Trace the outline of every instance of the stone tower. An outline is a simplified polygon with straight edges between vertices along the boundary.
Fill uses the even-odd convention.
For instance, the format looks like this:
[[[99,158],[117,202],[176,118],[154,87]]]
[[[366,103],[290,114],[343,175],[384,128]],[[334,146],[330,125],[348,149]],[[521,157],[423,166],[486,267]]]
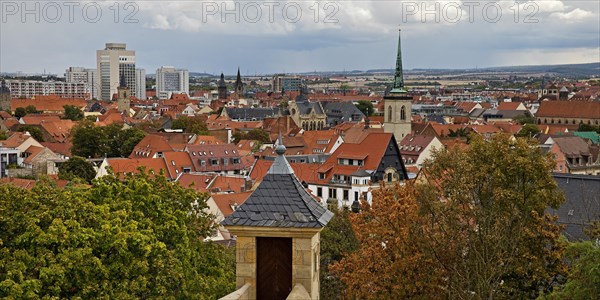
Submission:
[[[238,290],[223,299],[319,299],[319,278],[320,232],[334,215],[315,201],[298,180],[283,154],[286,150],[281,141],[275,150],[278,155],[259,186],[247,200],[222,222],[232,235],[236,235],[236,286]]]
[[[239,97],[243,96],[243,85],[240,73],[240,70],[238,66],[238,68],[237,75],[235,85],[235,92]]]
[[[227,98],[227,87],[225,82],[224,75],[222,72],[220,78],[218,85],[218,99],[221,100],[226,100]]]
[[[124,76],[121,76],[120,84],[118,88],[117,89],[117,110],[127,116],[131,115],[130,114],[130,101],[131,103],[130,96],[130,91],[129,87],[127,87]]]
[[[404,87],[401,50],[401,37],[399,31],[398,45],[394,82],[391,90],[384,98],[385,109],[384,112],[384,132],[393,133],[397,141],[401,141],[405,136],[411,133],[411,128],[412,98]]]
[[[0,111],[5,111],[10,110],[10,90],[6,83],[7,82],[3,79],[0,85]]]

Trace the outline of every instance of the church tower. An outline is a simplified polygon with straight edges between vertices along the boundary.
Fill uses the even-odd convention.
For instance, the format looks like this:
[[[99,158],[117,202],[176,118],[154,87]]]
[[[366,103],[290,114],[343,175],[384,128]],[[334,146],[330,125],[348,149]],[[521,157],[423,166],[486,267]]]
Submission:
[[[384,112],[384,131],[388,133],[393,133],[397,141],[401,141],[405,136],[411,133],[412,96],[408,95],[407,91],[404,86],[401,51],[401,37],[399,32],[397,56],[396,61],[396,66],[393,85],[390,91],[384,98],[385,109]]]
[[[220,78],[218,85],[218,99],[221,100],[226,100],[227,98],[227,87],[225,82],[224,75],[222,72]]]
[[[126,84],[125,78],[122,74],[120,81],[120,85],[117,89],[117,109],[120,113],[124,113],[128,117],[130,113],[130,101],[131,103],[130,96],[130,91]]]
[[[0,85],[0,110],[2,111],[6,111],[10,110],[10,90],[6,83],[7,82],[3,79]]]
[[[236,77],[235,88],[235,92],[239,98],[243,96],[243,85],[240,73],[240,70],[238,66],[237,79]]]

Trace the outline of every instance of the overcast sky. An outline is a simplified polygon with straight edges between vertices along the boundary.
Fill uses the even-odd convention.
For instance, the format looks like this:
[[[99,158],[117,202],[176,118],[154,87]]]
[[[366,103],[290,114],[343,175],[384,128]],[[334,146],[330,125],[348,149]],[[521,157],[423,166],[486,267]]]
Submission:
[[[243,74],[340,70],[360,70],[395,67],[398,27],[402,27],[402,45],[404,68],[467,68],[518,65],[583,63],[600,61],[600,1],[565,1],[555,0],[533,1],[464,1],[274,1],[140,1],[130,2],[100,1],[66,2],[0,0],[0,72],[51,73],[62,74],[68,66],[96,67],[95,52],[107,42],[124,42],[129,50],[136,50],[137,66],[146,69],[147,73],[154,73],[158,66],[168,65],[200,72],[234,74],[239,66]]]

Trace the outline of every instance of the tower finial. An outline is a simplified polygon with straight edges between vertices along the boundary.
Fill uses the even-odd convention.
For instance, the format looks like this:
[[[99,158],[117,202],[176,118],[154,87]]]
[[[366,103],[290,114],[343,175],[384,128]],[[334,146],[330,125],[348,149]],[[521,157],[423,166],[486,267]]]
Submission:
[[[286,152],[286,148],[284,144],[283,146],[283,143],[281,131],[280,130],[278,140],[278,144],[276,148],[275,149],[276,154],[280,155],[280,156],[284,154]]]
[[[389,92],[396,93],[404,93],[407,91],[404,89],[403,70],[402,62],[401,47],[401,30],[399,27],[398,45],[396,63],[396,65],[394,77],[394,83],[391,91]]]

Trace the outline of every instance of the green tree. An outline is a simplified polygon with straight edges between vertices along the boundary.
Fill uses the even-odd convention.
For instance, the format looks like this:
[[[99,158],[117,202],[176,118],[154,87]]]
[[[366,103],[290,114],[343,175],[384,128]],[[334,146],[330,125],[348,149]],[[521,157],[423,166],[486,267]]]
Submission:
[[[0,184],[0,298],[71,299],[216,299],[232,291],[235,286],[234,254],[218,245],[202,242],[211,231],[212,217],[205,212],[207,196],[167,181],[163,176],[130,175],[123,181],[111,175],[95,180],[91,186],[73,185],[60,190],[50,182],[39,181],[31,191]]]
[[[183,129],[184,132],[192,133],[200,135],[209,135],[208,128],[204,120],[199,116],[190,117],[186,116],[182,116],[172,121],[172,129]]]
[[[584,132],[589,132],[594,131],[600,134],[600,126],[596,126],[587,124],[580,123],[582,124],[579,124],[577,131]]]
[[[9,137],[7,132],[3,130],[0,130],[0,140],[5,140]]]
[[[25,111],[29,114],[33,114],[38,113],[38,112],[35,106],[31,105],[30,105],[26,107],[25,106]]]
[[[44,139],[42,131],[41,131],[40,127],[33,125],[23,125],[25,126],[21,126],[18,130],[20,132],[29,132],[29,133],[36,141],[40,142],[44,142]]]
[[[69,119],[75,121],[82,120],[84,117],[84,112],[80,109],[77,107],[73,105],[65,105],[63,107],[65,111],[64,115],[66,119]]]
[[[71,151],[73,155],[89,158],[98,158],[103,156],[108,153],[109,149],[107,145],[107,136],[102,128],[87,120],[83,120],[71,129],[72,145]]]
[[[60,165],[58,175],[60,179],[71,180],[75,178],[80,178],[84,180],[89,183],[93,180],[96,174],[96,170],[94,169],[93,165],[84,158],[77,156],[73,156],[68,160]]]
[[[540,130],[538,126],[534,124],[525,124],[521,129],[516,135],[518,137],[533,137],[540,132]]]
[[[555,289],[552,293],[540,298],[543,299],[554,299],[558,300],[563,299],[581,300],[596,299],[600,294],[600,245],[597,241],[584,241],[572,243],[566,248],[566,259],[571,263],[571,270],[564,285]]]
[[[15,109],[15,113],[14,116],[18,118],[21,118],[28,114],[24,107],[18,107]]]
[[[471,143],[467,149],[455,148],[434,152],[432,160],[425,163],[422,170],[431,183],[419,187],[419,207],[428,225],[423,228],[424,242],[431,258],[447,273],[444,288],[449,299],[477,299],[508,298],[512,299],[535,298],[539,293],[551,290],[555,280],[567,272],[563,263],[564,243],[560,239],[561,226],[554,224],[555,219],[544,213],[547,207],[557,207],[564,199],[550,173],[555,163],[549,154],[543,154],[532,139],[518,139],[512,142],[507,135],[499,134],[486,141],[480,136],[471,134]]]
[[[260,142],[261,143],[269,143],[271,142],[270,137],[268,132],[261,128],[257,128],[247,132],[241,131],[236,131],[232,136],[234,140],[233,142],[237,144],[240,140],[255,140]]]
[[[108,148],[107,157],[126,157],[130,155],[136,145],[146,136],[146,132],[138,128],[133,127],[125,129],[122,128],[121,125],[116,124],[112,124],[103,128],[104,131],[107,138],[107,144]]]
[[[526,112],[522,115],[520,115],[512,119],[516,122],[522,125],[529,124],[535,124],[535,118],[528,112]]]
[[[364,100],[360,100],[356,105],[357,108],[366,116],[370,116],[374,114],[374,107],[371,101]]]
[[[320,297],[323,299],[339,299],[346,288],[339,278],[330,272],[329,267],[338,262],[344,257],[355,251],[359,245],[351,224],[349,217],[350,213],[346,210],[338,210],[328,224],[321,232],[320,271]]]

